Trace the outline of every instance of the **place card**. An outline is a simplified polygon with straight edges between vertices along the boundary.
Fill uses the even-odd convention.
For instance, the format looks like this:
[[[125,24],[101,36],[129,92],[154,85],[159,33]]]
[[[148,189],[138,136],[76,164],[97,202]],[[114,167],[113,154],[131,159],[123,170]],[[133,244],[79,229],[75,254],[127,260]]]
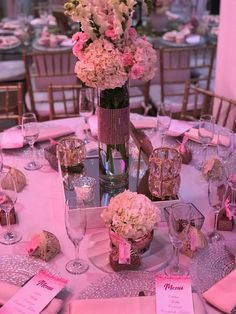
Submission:
[[[42,269],[26,284],[20,289],[17,292],[9,301],[2,306],[0,310],[0,314],[7,314],[11,313],[18,314],[39,314],[47,305],[61,290],[67,284],[67,280],[57,277],[53,275]]]
[[[166,313],[170,314],[174,313],[175,314],[194,314],[192,295],[191,284],[191,280],[189,277],[175,276],[167,276],[159,274],[155,277],[156,291],[156,314],[166,314]]]

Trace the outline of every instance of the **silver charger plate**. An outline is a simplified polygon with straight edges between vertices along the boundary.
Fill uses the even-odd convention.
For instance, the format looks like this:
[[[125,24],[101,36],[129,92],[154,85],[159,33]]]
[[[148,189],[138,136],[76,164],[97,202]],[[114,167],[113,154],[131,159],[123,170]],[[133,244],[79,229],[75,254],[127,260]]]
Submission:
[[[192,279],[192,283],[194,288],[201,293],[207,290],[217,282],[229,274],[232,270],[236,268],[235,258],[232,252],[236,252],[236,245],[235,241],[220,241],[217,243],[211,244],[207,247],[199,252],[193,259],[192,263],[190,267],[190,274]]]
[[[54,275],[58,275],[58,274],[53,266],[48,264],[45,262],[35,258],[22,255],[5,255],[0,257],[0,281],[4,281],[20,286],[24,285],[25,283],[41,269],[45,269]]]
[[[139,292],[143,291],[145,295],[155,295],[155,275],[154,273],[139,271],[123,271],[125,272],[113,273],[103,277],[99,280],[92,284],[87,288],[80,292],[77,298],[80,299],[96,299],[107,298],[130,297],[134,297],[139,295]]]

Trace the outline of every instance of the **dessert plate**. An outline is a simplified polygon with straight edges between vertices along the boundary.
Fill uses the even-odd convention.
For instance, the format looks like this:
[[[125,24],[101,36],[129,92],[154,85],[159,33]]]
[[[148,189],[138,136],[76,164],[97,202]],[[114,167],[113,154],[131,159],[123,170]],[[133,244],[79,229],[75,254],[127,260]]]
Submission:
[[[141,265],[139,268],[140,271],[159,271],[165,268],[170,261],[173,257],[173,248],[170,243],[166,228],[158,227],[154,232],[154,237],[150,247],[148,251],[144,253],[141,257]],[[101,230],[91,235],[88,241],[87,255],[89,260],[94,266],[103,271],[107,273],[111,273],[114,272],[109,263],[110,245],[110,241],[108,233],[108,229],[101,229]]]

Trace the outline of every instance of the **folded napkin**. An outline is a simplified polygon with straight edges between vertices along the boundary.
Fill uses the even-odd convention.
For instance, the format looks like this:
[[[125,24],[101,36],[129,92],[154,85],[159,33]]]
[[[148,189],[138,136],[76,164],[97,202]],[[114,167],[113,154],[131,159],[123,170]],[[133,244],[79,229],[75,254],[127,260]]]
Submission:
[[[155,296],[144,296],[140,297],[127,297],[121,298],[99,299],[73,300],[70,304],[69,311],[70,314],[86,313],[87,314],[119,314],[122,312],[122,314],[128,314],[132,313],[139,314],[155,314],[156,310],[155,301]]]
[[[0,304],[2,305],[6,303],[20,288],[20,287],[1,281],[0,282]],[[55,314],[59,312],[62,307],[63,303],[63,301],[58,299],[53,299],[41,313],[42,314]]]
[[[185,132],[185,134],[188,138],[192,140],[200,143],[201,142],[198,135],[198,129],[194,128],[191,128],[189,131]],[[217,142],[218,138],[217,134],[214,134],[213,140],[211,141],[210,145],[217,145]]]
[[[48,140],[51,138],[55,138],[69,134],[73,133],[72,129],[66,126],[59,125],[53,124],[42,124],[40,127],[40,133],[37,142]],[[24,143],[23,137],[20,129],[13,128],[13,129],[6,130],[6,131],[2,133],[1,140],[1,147],[5,149],[10,149],[19,148],[23,147]]]
[[[177,137],[183,134],[188,130],[192,128],[192,125],[188,122],[181,120],[172,119],[171,122],[170,126],[168,131],[166,131],[166,135],[170,136]]]
[[[232,272],[218,282],[205,292],[203,293],[203,297],[210,303],[222,311],[226,313],[231,313],[232,309],[236,306],[236,270],[235,268]]]

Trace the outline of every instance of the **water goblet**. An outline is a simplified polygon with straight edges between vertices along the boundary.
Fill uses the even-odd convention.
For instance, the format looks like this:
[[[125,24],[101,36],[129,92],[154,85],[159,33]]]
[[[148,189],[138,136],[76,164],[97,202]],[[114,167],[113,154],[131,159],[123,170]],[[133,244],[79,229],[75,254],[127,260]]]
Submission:
[[[229,206],[230,210],[235,217],[236,215],[236,155],[234,154],[233,154],[226,160],[225,164],[225,168],[228,186],[229,186]]]
[[[66,265],[66,270],[73,274],[82,274],[88,270],[89,266],[87,262],[79,258],[79,247],[82,240],[86,232],[86,223],[87,225],[86,210],[83,201],[77,197],[72,197],[66,201],[65,210],[65,225],[68,237],[74,245],[75,249],[75,258],[69,261]]]
[[[0,173],[0,209],[4,211],[6,218],[6,222],[7,226],[6,227],[6,231],[0,234],[0,243],[4,244],[9,245],[19,242],[22,238],[22,237],[19,233],[12,230],[10,222],[10,213],[14,206],[16,202],[17,198],[17,194],[14,180],[12,176],[9,172],[2,170]]]
[[[202,145],[202,149],[203,155],[201,169],[204,164],[206,160],[207,154],[207,149],[209,144],[212,140],[214,136],[214,120],[213,116],[208,114],[203,114],[205,115],[201,115],[199,125],[198,131],[198,135]]]
[[[168,213],[165,209],[165,214],[168,226],[169,236],[171,242],[174,248],[175,252],[175,261],[174,265],[169,265],[165,270],[166,275],[177,275],[179,276],[188,274],[188,269],[184,266],[180,264],[179,259],[179,250],[184,244],[187,240],[188,232],[190,224],[191,210],[191,205],[187,203],[180,203],[182,202],[171,205],[168,209]]]
[[[39,135],[39,124],[37,121],[36,115],[33,113],[24,113],[22,117],[22,126],[21,124],[22,130],[22,134],[24,138],[25,141],[29,144],[31,152],[31,161],[27,163],[24,167],[27,170],[36,170],[41,168],[42,166],[40,163],[35,160],[34,155],[34,144],[37,139]]]
[[[89,143],[88,134],[89,127],[88,122],[89,117],[93,115],[94,109],[94,88],[82,87],[80,91],[79,98],[79,110],[80,116],[84,118],[85,126],[85,138],[84,140],[85,144]]]
[[[211,178],[208,183],[208,200],[211,207],[214,211],[215,216],[214,219],[214,228],[213,232],[209,235],[209,238],[210,242],[214,242],[219,241],[224,239],[222,235],[221,234],[217,232],[217,226],[218,216],[220,211],[224,206],[225,201],[226,197],[227,187],[227,183],[225,175],[220,176],[222,177],[216,178]]]
[[[162,103],[158,105],[157,110],[157,131],[159,131],[161,136],[161,146],[163,146],[164,142],[165,134],[168,129],[169,129],[171,122],[172,111],[171,110],[171,105],[166,103]]]
[[[223,164],[225,163],[232,152],[233,148],[233,134],[231,130],[224,128],[220,127],[218,131],[217,142],[217,154],[219,158]]]

